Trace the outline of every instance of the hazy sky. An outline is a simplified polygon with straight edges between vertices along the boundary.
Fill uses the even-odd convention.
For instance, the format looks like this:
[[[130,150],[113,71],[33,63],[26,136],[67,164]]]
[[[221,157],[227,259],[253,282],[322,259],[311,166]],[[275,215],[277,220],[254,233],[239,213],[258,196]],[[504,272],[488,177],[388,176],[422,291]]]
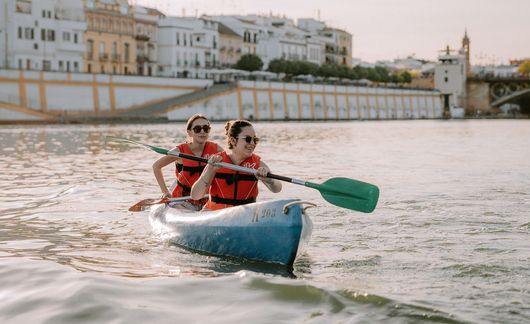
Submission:
[[[378,60],[386,60],[413,55],[418,58],[435,60],[439,52],[447,45],[456,49],[460,47],[465,28],[471,40],[471,56],[472,64],[496,64],[507,63],[510,58],[530,58],[530,0],[293,0],[135,0],[137,4],[154,7],[169,15],[181,16],[185,12],[186,16],[232,14],[267,14],[284,15],[294,19],[307,17],[318,18],[319,11],[321,20],[334,27],[342,28],[353,34],[353,56],[371,62]]]

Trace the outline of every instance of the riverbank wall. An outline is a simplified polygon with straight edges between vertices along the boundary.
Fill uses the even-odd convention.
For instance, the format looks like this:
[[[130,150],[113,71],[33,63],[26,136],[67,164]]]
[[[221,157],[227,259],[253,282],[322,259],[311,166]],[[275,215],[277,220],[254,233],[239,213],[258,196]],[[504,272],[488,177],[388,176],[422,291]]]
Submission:
[[[212,80],[167,78],[136,76],[120,76],[100,74],[83,74],[14,70],[0,70],[0,122],[43,122],[130,121],[134,118],[144,121],[154,120],[179,121],[185,120],[195,113],[201,113],[214,120],[226,120],[240,118],[252,120],[378,120],[401,119],[435,119],[443,117],[442,100],[438,91],[425,89],[324,84],[297,83],[241,80],[216,92]]]

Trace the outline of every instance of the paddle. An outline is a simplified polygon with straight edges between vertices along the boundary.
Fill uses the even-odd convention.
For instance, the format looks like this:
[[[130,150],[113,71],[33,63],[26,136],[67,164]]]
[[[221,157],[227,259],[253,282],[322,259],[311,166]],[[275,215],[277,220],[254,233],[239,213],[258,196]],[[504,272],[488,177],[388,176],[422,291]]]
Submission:
[[[268,173],[267,177],[300,185],[319,190],[323,198],[330,203],[334,205],[353,210],[369,213],[373,211],[376,207],[379,195],[379,190],[377,186],[357,180],[340,177],[332,178],[321,184],[314,183],[306,181]],[[108,136],[107,139],[111,140],[131,143],[141,145],[160,154],[168,155],[205,163],[208,163],[208,159],[191,155],[184,154],[176,151],[172,151],[136,141],[124,138]],[[227,163],[220,162],[215,165],[242,172],[256,175],[257,170]]]
[[[177,202],[189,200],[191,199],[191,196],[184,196],[186,197],[170,198],[148,199],[144,199],[131,206],[128,210],[132,212],[135,212],[144,211],[147,207],[158,204],[163,204],[173,202]]]

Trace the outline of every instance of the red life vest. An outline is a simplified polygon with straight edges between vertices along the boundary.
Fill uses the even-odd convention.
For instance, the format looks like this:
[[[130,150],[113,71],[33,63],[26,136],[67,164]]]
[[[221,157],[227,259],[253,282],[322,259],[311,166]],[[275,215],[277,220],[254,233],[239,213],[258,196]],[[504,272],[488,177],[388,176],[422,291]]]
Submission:
[[[258,195],[258,180],[253,174],[243,173],[226,168],[221,168],[217,171],[209,190],[210,199],[203,208],[214,210],[221,209],[233,206],[246,204],[255,202]],[[260,157],[254,154],[242,162],[240,166],[254,169],[258,169],[260,165]],[[222,162],[233,164],[230,158],[226,152],[221,152]]]
[[[177,168],[176,172],[177,178],[177,185],[172,193],[172,197],[178,197],[189,196],[191,193],[191,186],[197,181],[207,163],[204,163],[182,158],[182,164],[176,164]],[[217,144],[207,141],[205,144],[201,157],[208,159],[212,155],[216,154],[218,150]],[[178,150],[182,153],[190,155],[194,155],[188,143],[184,143],[177,146]],[[204,204],[204,202],[199,202],[195,204]]]

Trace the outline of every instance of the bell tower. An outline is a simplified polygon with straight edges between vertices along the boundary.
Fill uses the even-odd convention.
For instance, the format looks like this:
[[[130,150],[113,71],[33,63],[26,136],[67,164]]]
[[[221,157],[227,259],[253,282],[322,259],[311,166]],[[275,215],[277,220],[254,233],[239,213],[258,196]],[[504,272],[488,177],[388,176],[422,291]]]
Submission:
[[[466,74],[468,77],[471,73],[470,54],[470,40],[467,34],[467,30],[466,28],[464,36],[462,40],[462,49],[464,50],[465,56],[465,64]]]

